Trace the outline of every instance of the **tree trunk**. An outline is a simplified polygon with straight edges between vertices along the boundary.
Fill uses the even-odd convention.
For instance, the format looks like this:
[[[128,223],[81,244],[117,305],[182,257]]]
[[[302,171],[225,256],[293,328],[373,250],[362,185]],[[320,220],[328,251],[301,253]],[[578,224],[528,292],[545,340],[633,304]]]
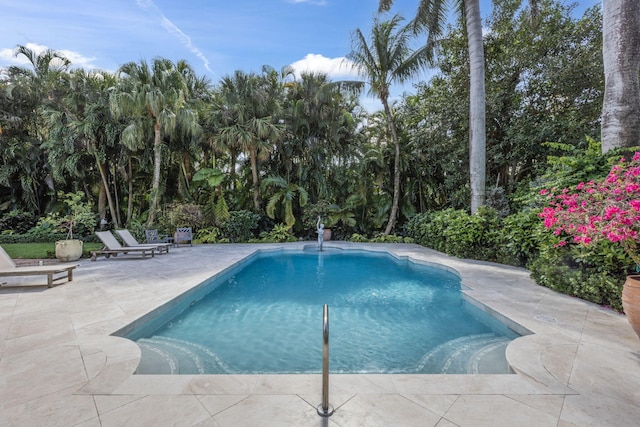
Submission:
[[[237,150],[234,148],[230,147],[229,149],[230,163],[230,182],[231,182],[230,186],[231,190],[235,190],[236,186],[236,166]]]
[[[99,187],[98,200],[98,204],[97,208],[99,217],[101,220],[106,217],[107,206],[106,203],[106,195],[107,189],[105,189],[104,183],[100,181]],[[102,225],[101,223],[98,224]]]
[[[481,18],[479,4],[479,0],[465,0],[465,10],[470,66],[470,108],[469,141],[471,200],[471,213],[475,214],[480,206],[485,205],[486,169],[486,127],[485,118],[486,114],[485,99],[485,69]]]
[[[254,210],[256,213],[260,211],[259,184],[259,180],[257,162],[257,155],[258,157],[257,149],[251,147],[250,151],[252,175],[253,187],[253,194]]]
[[[640,87],[639,83],[640,61],[640,0],[603,0],[603,57],[605,80],[605,87],[602,114],[601,135],[602,153],[614,148],[635,146],[640,144]]]
[[[382,99],[382,101],[389,128],[394,145],[395,152],[394,159],[394,186],[392,207],[388,222],[384,234],[389,235],[395,225],[398,214],[400,187],[400,146],[396,130],[388,103],[387,99]]]
[[[159,123],[155,121],[154,126],[154,168],[152,188],[151,201],[149,212],[148,220],[147,222],[150,227],[155,223],[155,216],[159,205],[161,161],[162,157],[161,132]]]
[[[133,174],[131,157],[129,157],[128,162],[128,173],[129,177],[128,182],[128,196],[127,217],[127,224],[130,224],[133,214]]]
[[[112,221],[116,227],[120,227],[120,226],[114,205],[112,196],[109,187],[105,170],[106,168],[104,164],[100,162],[96,155],[96,159],[103,185],[106,195],[112,220]]]

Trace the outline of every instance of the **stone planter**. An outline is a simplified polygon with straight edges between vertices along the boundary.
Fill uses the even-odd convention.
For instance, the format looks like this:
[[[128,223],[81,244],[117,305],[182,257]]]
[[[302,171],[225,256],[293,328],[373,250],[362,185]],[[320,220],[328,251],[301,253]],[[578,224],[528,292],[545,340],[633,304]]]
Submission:
[[[65,240],[56,241],[56,247],[55,251],[57,259],[62,262],[66,262],[75,261],[81,258],[83,251],[83,241],[75,239]]]
[[[622,301],[623,309],[627,318],[627,319],[640,339],[640,275],[629,275],[626,279],[623,289],[622,296]]]
[[[324,229],[323,232],[323,240],[326,241],[330,241],[331,239],[332,233],[331,229]]]

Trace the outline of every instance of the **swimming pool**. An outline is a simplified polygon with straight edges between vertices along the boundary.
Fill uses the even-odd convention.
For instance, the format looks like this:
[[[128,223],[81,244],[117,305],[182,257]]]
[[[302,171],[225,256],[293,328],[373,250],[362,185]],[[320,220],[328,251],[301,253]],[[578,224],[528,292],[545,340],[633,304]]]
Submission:
[[[509,370],[504,357],[504,348],[517,334],[466,301],[461,294],[460,277],[446,269],[394,258],[388,254],[346,250],[320,252],[315,251],[278,251],[258,254],[234,269],[210,280],[197,292],[128,334],[142,348],[142,360],[136,373],[163,374],[239,373],[244,374],[321,372],[322,305],[330,306],[330,370],[335,373],[505,373]]]

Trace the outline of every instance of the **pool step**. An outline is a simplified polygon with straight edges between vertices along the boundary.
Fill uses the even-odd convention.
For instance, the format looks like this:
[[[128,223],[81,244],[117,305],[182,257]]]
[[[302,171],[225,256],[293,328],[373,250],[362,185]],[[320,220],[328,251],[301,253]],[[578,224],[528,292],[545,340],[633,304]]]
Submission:
[[[490,333],[462,337],[448,341],[431,350],[424,355],[417,367],[417,372],[422,373],[445,374],[506,374],[511,372],[504,355],[506,347],[512,340],[495,334]]]
[[[153,338],[144,338],[137,341],[142,353],[141,361],[136,371],[137,374],[193,374],[216,373],[231,373],[231,371],[221,359],[209,348],[192,342],[165,337],[157,336]]]

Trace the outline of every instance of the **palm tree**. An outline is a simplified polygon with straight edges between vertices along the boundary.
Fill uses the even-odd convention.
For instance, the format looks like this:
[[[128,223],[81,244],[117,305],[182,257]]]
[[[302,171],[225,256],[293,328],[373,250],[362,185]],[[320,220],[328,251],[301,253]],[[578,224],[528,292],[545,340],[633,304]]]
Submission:
[[[27,58],[34,70],[16,66],[9,67],[9,74],[15,77],[22,76],[28,80],[28,84],[24,88],[33,92],[35,98],[42,104],[55,101],[56,88],[59,88],[58,81],[59,76],[67,71],[72,62],[63,55],[56,51],[49,49],[40,53],[19,44],[15,49],[14,56],[22,55]]]
[[[15,56],[23,56],[29,61],[30,67],[10,66],[7,71],[8,80],[3,83],[8,108],[3,108],[2,115],[8,118],[8,125],[0,135],[2,144],[3,158],[12,159],[2,165],[0,172],[1,181],[12,183],[12,192],[17,192],[31,211],[41,211],[41,201],[46,191],[54,189],[51,165],[47,161],[41,146],[47,136],[43,113],[45,107],[55,104],[61,92],[59,83],[68,70],[70,62],[64,55],[53,50],[47,50],[40,53],[19,44],[14,51]],[[26,164],[15,163],[20,160],[25,160]]]
[[[602,152],[618,147],[628,147],[640,144],[640,88],[638,76],[640,68],[640,4],[637,0],[603,0],[603,57],[605,77],[605,89],[603,102],[601,134]]]
[[[300,181],[306,181],[308,189],[314,201],[330,198],[328,178],[332,164],[336,164],[347,151],[352,136],[351,125],[353,119],[347,108],[345,94],[341,89],[339,83],[331,82],[327,74],[303,72],[299,79],[288,84],[286,106],[288,123],[291,133],[291,138],[288,142],[288,146],[278,152],[283,157],[279,159],[287,174],[291,173],[293,168],[297,166],[297,176]]]
[[[358,71],[367,78],[371,93],[377,96],[382,103],[395,150],[394,163],[394,186],[392,208],[385,231],[386,235],[390,234],[395,224],[398,212],[400,189],[400,145],[388,100],[392,83],[402,83],[414,77],[418,70],[428,62],[428,51],[427,46],[423,46],[416,50],[411,50],[410,43],[413,34],[410,27],[401,25],[403,18],[396,14],[388,21],[380,21],[379,17],[374,18],[370,43],[358,28],[354,33],[352,39],[352,50],[346,57],[351,60]]]
[[[82,69],[76,69],[68,77],[68,86],[66,92],[55,105],[45,109],[49,132],[49,141],[46,145],[54,172],[54,177],[64,172],[65,167],[69,173],[74,174],[87,169],[78,166],[83,160],[82,153],[91,155],[99,172],[103,191],[106,196],[113,223],[118,226],[118,217],[107,177],[109,153],[116,146],[117,125],[110,115],[109,107],[108,88],[115,84],[115,76],[105,72],[87,72]],[[100,213],[105,210],[99,207]]]
[[[285,130],[283,125],[276,122],[274,116],[277,112],[278,108],[277,102],[270,96],[267,77],[263,78],[253,73],[247,74],[238,70],[231,76],[226,76],[221,83],[222,104],[220,108],[221,114],[218,140],[227,146],[234,149],[241,147],[249,157],[251,167],[253,202],[254,211],[259,212],[261,208],[260,201],[260,183],[258,167],[258,160],[267,157],[276,141],[283,137]],[[232,154],[232,161],[236,160]],[[236,169],[234,164],[231,169]]]
[[[480,13],[479,0],[455,0],[454,5],[465,18],[468,42],[470,69],[470,103],[469,148],[471,196],[471,212],[476,213],[479,207],[485,204],[486,158],[486,108],[484,54],[481,17]],[[449,2],[445,0],[420,0],[414,23],[416,29],[424,28],[428,30],[427,44],[431,49],[442,33],[447,17],[446,13]],[[379,0],[379,11],[389,10],[394,0]]]
[[[291,227],[295,224],[296,220],[293,210],[293,201],[297,196],[299,206],[304,207],[308,200],[308,194],[306,190],[300,186],[296,184],[288,182],[284,178],[277,176],[271,176],[263,179],[262,186],[266,188],[272,188],[274,191],[267,204],[266,213],[271,219],[275,218],[275,211],[278,205],[281,204],[284,212],[284,219],[287,226]]]
[[[131,62],[120,67],[118,74],[121,79],[110,99],[111,110],[116,118],[125,118],[129,123],[122,133],[122,141],[128,148],[139,149],[144,145],[145,131],[150,126],[153,130],[154,162],[151,202],[147,224],[152,225],[159,205],[162,158],[163,134],[170,134],[179,127],[186,135],[195,135],[199,130],[196,111],[192,107],[192,98],[186,76],[192,70],[183,60],[175,64],[166,59],[158,58],[153,61],[152,68],[143,60],[139,63]]]

